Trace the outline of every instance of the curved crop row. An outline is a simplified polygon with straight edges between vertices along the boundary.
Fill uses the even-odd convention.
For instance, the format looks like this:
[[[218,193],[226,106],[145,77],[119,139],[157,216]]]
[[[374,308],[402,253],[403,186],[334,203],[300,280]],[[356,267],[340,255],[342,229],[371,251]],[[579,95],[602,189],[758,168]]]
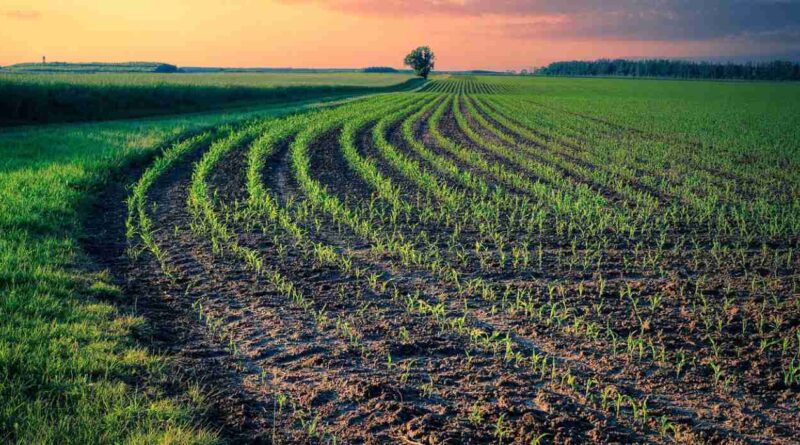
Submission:
[[[507,88],[504,86],[479,80],[473,76],[465,76],[459,75],[450,77],[443,79],[438,79],[430,82],[423,87],[419,92],[462,94],[497,94],[507,92]]]
[[[263,391],[270,403],[291,403],[291,417],[263,419],[264,424],[288,429],[285,436],[326,443],[376,437],[408,443],[459,441],[521,443],[592,441],[649,442],[763,441],[766,435],[750,426],[760,424],[779,442],[791,443],[797,408],[793,398],[800,387],[800,300],[796,299],[798,258],[795,199],[763,205],[772,192],[766,180],[751,191],[759,197],[746,209],[739,176],[707,170],[685,178],[659,171],[660,148],[643,134],[621,135],[594,121],[583,128],[580,119],[544,109],[527,96],[503,94],[497,85],[513,85],[490,78],[454,76],[429,82],[421,93],[379,95],[321,111],[253,122],[186,139],[168,151],[141,177],[128,200],[128,237],[140,240],[174,283],[188,283],[195,268],[179,255],[181,248],[206,269],[230,278],[230,283],[200,274],[206,294],[192,294],[212,342],[223,343],[242,366],[239,375],[260,375],[249,391]],[[184,220],[173,206],[175,193],[185,196]],[[704,406],[719,406],[719,416],[708,418]],[[634,155],[614,164],[623,147]],[[566,418],[573,422],[568,434],[559,422]],[[353,415],[372,433],[353,425]],[[168,194],[159,189],[174,180]],[[510,383],[492,386],[493,378]],[[723,169],[724,163],[702,162]]]

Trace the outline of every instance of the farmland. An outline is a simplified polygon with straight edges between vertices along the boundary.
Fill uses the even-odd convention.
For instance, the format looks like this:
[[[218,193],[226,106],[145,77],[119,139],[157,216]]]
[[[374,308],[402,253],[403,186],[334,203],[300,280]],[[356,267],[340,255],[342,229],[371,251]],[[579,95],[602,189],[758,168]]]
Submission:
[[[112,206],[124,202],[124,192],[135,176],[166,143],[180,136],[246,119],[264,119],[317,106],[318,102],[124,121],[10,128],[0,131],[0,294],[0,373],[0,438],[5,443],[152,443],[215,443],[215,433],[198,428],[192,420],[206,408],[196,380],[174,381],[168,372],[180,361],[163,355],[165,349],[153,340],[141,311],[137,307],[137,297],[124,295],[114,277],[87,254],[92,250],[87,236],[114,229],[90,223],[103,208],[98,206],[101,193],[120,192],[105,198]],[[173,398],[168,386],[179,383],[183,397]]]
[[[402,74],[322,73],[234,73],[216,74],[92,73],[4,73],[0,71],[0,125],[35,123],[69,122],[126,118],[170,113],[203,111],[260,104],[283,104],[293,101],[312,100],[327,96],[347,97],[359,94],[407,90],[419,86],[419,81]]]
[[[386,87],[402,83],[410,79],[408,74],[363,73],[222,73],[182,74],[126,73],[122,74],[110,73],[85,74],[79,73],[58,74],[46,73],[18,75],[13,73],[3,73],[0,78],[10,82],[45,85],[56,84],[69,84],[75,86],[89,85],[102,87],[115,86],[139,86],[148,87],[171,85],[223,87],[244,87],[265,88],[320,85],[329,86]]]
[[[180,401],[166,414],[177,440],[282,443],[797,443],[800,408],[800,90],[795,84],[454,76],[431,79],[420,90],[371,94],[330,107],[174,118],[142,124],[76,124],[77,132],[119,139],[148,133],[135,150],[94,161],[88,146],[62,155],[76,161],[52,178],[69,177],[65,200],[38,189],[40,214],[20,223],[23,195],[11,193],[38,171],[65,161],[57,153],[37,164],[23,156],[5,163],[3,227],[17,231],[5,241],[4,280],[21,292],[40,276],[64,293],[82,287],[51,268],[91,263],[90,294],[104,302],[90,314],[121,331],[141,329],[143,342],[174,357],[177,375],[198,385],[177,385]],[[109,374],[134,367],[133,362],[160,363],[140,349],[105,350],[114,339],[92,338],[109,369],[87,367],[69,373]],[[40,268],[28,271],[17,258],[41,233],[19,229],[39,220],[39,232],[54,234],[35,250],[40,258],[55,244],[67,259],[39,258]],[[31,153],[70,130],[68,126],[29,133]],[[9,435],[19,441],[35,439],[30,422]],[[3,418],[45,418],[46,414],[15,414],[8,404]],[[98,172],[118,162],[114,182]],[[82,210],[45,206],[59,199]],[[82,230],[60,226],[64,213]],[[0,141],[21,140],[20,134],[0,134]],[[23,335],[21,328],[3,333],[6,338]],[[78,230],[82,241],[64,246]],[[12,315],[22,299],[3,308]],[[105,320],[99,309],[120,312]],[[380,76],[378,88],[396,83]],[[23,368],[26,359],[7,353]],[[88,311],[78,303],[65,310]],[[92,199],[81,201],[81,186]]]
[[[401,438],[409,443],[514,441],[663,441],[794,440],[797,422],[800,351],[797,247],[800,219],[797,156],[764,171],[759,160],[745,164],[721,155],[728,148],[668,137],[563,111],[526,94],[496,94],[514,87],[478,78],[453,78],[431,82],[422,92],[383,95],[330,110],[219,130],[180,141],[140,179],[129,198],[127,228],[137,293],[172,295],[174,308],[195,330],[187,347],[227,352],[222,360],[247,376],[233,388],[254,431],[271,431],[277,440],[380,441]],[[273,406],[266,418],[258,409]]]

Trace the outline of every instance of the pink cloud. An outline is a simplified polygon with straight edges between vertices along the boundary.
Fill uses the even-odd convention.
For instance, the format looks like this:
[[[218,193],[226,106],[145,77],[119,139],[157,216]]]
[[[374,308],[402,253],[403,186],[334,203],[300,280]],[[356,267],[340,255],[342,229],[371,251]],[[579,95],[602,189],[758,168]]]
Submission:
[[[526,38],[549,37],[560,39],[612,39],[638,41],[705,41],[725,39],[735,39],[766,42],[789,41],[800,32],[800,1],[796,0],[661,0],[610,0],[596,1],[574,0],[277,0],[287,4],[315,4],[327,9],[352,14],[398,16],[434,15],[458,17],[492,17],[507,21],[497,25],[507,28],[502,33],[512,37]]]

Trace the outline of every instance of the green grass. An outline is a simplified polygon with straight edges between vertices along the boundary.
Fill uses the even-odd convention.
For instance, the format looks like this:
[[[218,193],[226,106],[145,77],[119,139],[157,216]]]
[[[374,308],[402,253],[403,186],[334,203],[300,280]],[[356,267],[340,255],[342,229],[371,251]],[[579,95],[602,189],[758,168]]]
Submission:
[[[749,156],[755,152],[775,162],[799,157],[800,143],[800,84],[781,82],[744,82],[612,79],[558,78],[480,77],[486,82],[513,87],[515,94],[524,94],[537,102],[568,111],[590,115],[622,125],[633,127],[657,134],[670,135],[705,144],[726,147],[729,152],[737,152]]]
[[[90,203],[113,177],[112,173],[123,169],[132,161],[148,159],[161,141],[184,133],[239,120],[273,116],[309,108],[313,102],[289,106],[104,123],[28,127],[0,131],[0,313],[0,442],[15,443],[214,443],[216,435],[193,424],[201,403],[196,393],[189,404],[173,401],[154,389],[157,385],[139,388],[132,385],[138,375],[155,382],[164,378],[165,359],[152,355],[132,340],[132,332],[143,327],[143,320],[130,312],[128,303],[111,283],[107,273],[89,274],[81,266],[86,260],[79,243]]]
[[[0,72],[0,80],[19,83],[42,85],[61,84],[65,83],[76,86],[132,86],[160,86],[169,85],[192,86],[269,88],[293,86],[345,86],[368,87],[387,87],[402,83],[410,79],[412,75],[400,73],[196,73],[174,73],[168,74],[146,73],[107,73],[85,74],[78,73],[14,74]]]
[[[297,126],[290,154],[301,185],[308,196],[363,237],[396,249],[397,257],[425,263],[426,246],[391,241],[392,231],[371,223],[380,217],[365,218],[334,198],[311,179],[307,147],[312,140],[337,125],[345,127],[339,142],[347,162],[393,209],[411,208],[392,182],[354,148],[354,136],[371,121],[377,122],[373,135],[378,151],[400,172],[442,202],[457,206],[470,193],[501,210],[519,204],[501,195],[489,195],[485,180],[528,193],[541,208],[518,206],[547,225],[552,209],[558,210],[557,222],[566,221],[582,230],[567,230],[588,247],[609,224],[622,240],[628,232],[652,237],[668,232],[671,222],[637,217],[650,211],[648,195],[625,185],[635,180],[654,188],[670,185],[676,217],[711,228],[713,234],[737,234],[741,223],[754,238],[753,245],[772,238],[796,243],[798,205],[800,146],[800,86],[791,84],[592,79],[485,77],[460,78],[456,75],[431,86],[435,94],[378,99],[370,108],[351,107],[284,124]],[[195,131],[246,119],[276,116],[312,106],[310,101],[292,105],[102,123],[63,124],[0,130],[0,438],[5,443],[213,443],[218,439],[195,420],[203,405],[199,391],[190,390],[187,400],[176,401],[157,391],[158,385],[136,386],[136,382],[165,380],[168,358],[154,356],[132,340],[132,333],[146,327],[105,273],[87,273],[79,241],[91,201],[131,162],[148,160],[162,141]],[[163,77],[175,82],[191,79],[190,88],[224,88],[223,84],[268,90],[297,84],[325,86],[325,79],[339,78],[341,85],[357,88],[387,88],[408,76],[363,74],[213,74],[209,75],[101,75],[85,77],[84,85],[104,89],[104,78],[150,90]],[[521,169],[547,179],[547,186],[491,162],[438,132],[441,118],[448,108],[471,141]],[[410,157],[403,156],[385,139],[383,131],[399,120],[410,147],[434,168],[465,187],[459,189],[437,180]],[[412,125],[427,110],[435,110],[427,125],[444,151],[473,168],[465,171],[414,139]],[[452,93],[470,94],[463,111],[506,144],[496,143],[471,130]],[[591,181],[641,207],[615,207],[583,184]],[[449,212],[456,222],[482,221],[483,205]],[[536,141],[544,148],[533,153],[544,161],[532,162],[510,133]],[[592,117],[648,133],[612,133],[606,125],[570,114]],[[292,133],[282,126],[272,126],[276,141]],[[563,152],[598,169],[587,169],[560,156]],[[258,182],[258,155],[253,155],[252,185]],[[572,139],[585,141],[582,152],[566,146]],[[603,221],[609,207],[615,208],[615,220]],[[442,274],[448,272],[439,262],[427,262]],[[687,148],[677,141],[703,145],[703,149]],[[745,183],[717,173],[733,173]],[[59,76],[42,76],[42,85]],[[479,109],[500,126],[482,118]],[[537,228],[519,225],[533,235]],[[286,218],[287,231],[297,228]],[[538,130],[554,137],[539,137]]]
[[[39,63],[20,63],[0,68],[0,72],[23,73],[77,73],[81,72],[88,73],[96,73],[101,72],[108,73],[112,72],[123,73],[139,72],[146,73],[151,73],[165,64],[154,62],[135,62],[113,63],[78,63],[50,62],[45,64]]]
[[[412,88],[422,82],[406,74],[332,73],[248,73],[180,74],[127,73],[69,74],[60,73],[40,74],[0,74],[0,126],[27,123],[70,122],[135,117],[168,113],[199,111],[228,106],[259,103],[283,103],[336,94],[346,95],[372,93]]]

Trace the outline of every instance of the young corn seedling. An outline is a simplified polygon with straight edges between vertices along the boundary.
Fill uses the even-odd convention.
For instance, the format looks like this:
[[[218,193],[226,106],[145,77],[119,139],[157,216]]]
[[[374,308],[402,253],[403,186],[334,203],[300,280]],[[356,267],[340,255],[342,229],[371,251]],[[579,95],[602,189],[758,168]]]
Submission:
[[[550,435],[546,433],[542,433],[531,440],[530,445],[541,445],[544,438]]]
[[[412,369],[416,361],[412,359],[405,364],[403,368],[403,372],[400,377],[400,380],[399,378],[401,384],[406,384],[411,375]]]
[[[507,439],[511,437],[512,430],[508,422],[506,421],[504,412],[498,416],[498,417],[494,424],[494,428],[493,435],[497,439],[499,444],[501,444]]]
[[[482,425],[484,421],[483,411],[477,401],[472,406],[469,413],[467,418],[468,422],[476,427]]]

